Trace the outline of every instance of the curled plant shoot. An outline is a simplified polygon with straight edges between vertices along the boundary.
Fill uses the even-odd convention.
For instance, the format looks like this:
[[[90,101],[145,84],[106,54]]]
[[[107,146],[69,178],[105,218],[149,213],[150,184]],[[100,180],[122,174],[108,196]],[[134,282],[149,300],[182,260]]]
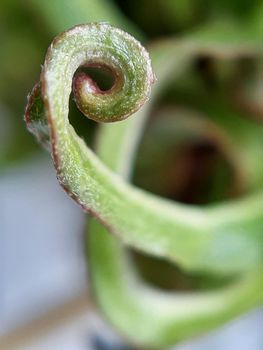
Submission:
[[[253,197],[244,198],[234,204],[223,204],[218,207],[199,208],[169,201],[141,190],[129,184],[111,170],[89,149],[70,124],[68,118],[69,109],[68,104],[73,82],[73,90],[77,104],[83,113],[98,121],[105,122],[121,120],[137,110],[148,97],[154,78],[148,53],[136,40],[122,31],[105,24],[89,24],[75,27],[57,37],[51,45],[47,53],[40,81],[34,88],[29,98],[25,116],[28,127],[45,146],[51,145],[51,151],[60,184],[85,210],[93,215],[126,244],[154,255],[164,257],[179,264],[187,269],[234,273],[261,266],[263,262],[262,236],[256,232],[248,234],[254,225],[254,221],[260,220],[262,213],[259,204],[263,202],[261,194]],[[202,48],[191,45],[173,45],[170,50],[171,41],[160,45],[162,61],[160,62],[161,84],[173,73],[169,67],[176,53],[184,64],[194,52],[209,51],[207,42]],[[115,83],[109,91],[102,92],[90,78],[81,74],[74,75],[77,69],[82,65],[89,66],[106,67],[115,73]],[[218,51],[216,45],[210,49],[213,54],[220,50],[220,55],[233,56],[233,48],[220,46]],[[225,231],[230,238],[226,249],[219,248],[225,245]],[[246,249],[248,258],[246,261],[242,253]],[[250,210],[245,210],[249,204]]]
[[[149,98],[151,87],[155,79],[148,53],[136,40],[126,33],[107,24],[102,23],[77,26],[59,35],[52,43],[47,53],[39,84],[35,85],[29,97],[25,117],[29,129],[43,145],[51,151],[59,182],[71,197],[81,205],[83,209],[97,218],[104,227],[93,221],[91,225],[90,249],[92,276],[99,303],[112,323],[117,325],[129,338],[143,346],[161,347],[211,328],[262,302],[263,296],[258,292],[262,287],[263,241],[258,224],[263,218],[262,208],[263,198],[262,192],[238,200],[234,203],[204,208],[189,206],[163,199],[134,187],[114,171],[127,178],[139,132],[152,103],[152,98],[145,107],[138,111],[145,101]],[[232,286],[213,293],[169,297],[145,287],[131,270],[122,245],[117,242],[117,238],[127,245],[174,262],[187,270],[229,274],[242,273],[245,277]],[[220,44],[218,49],[217,45],[193,43],[190,39],[189,43],[164,42],[152,47],[151,51],[158,74],[159,83],[152,93],[156,97],[168,78],[201,52],[228,58],[247,48],[243,45],[234,48]],[[78,108],[85,116],[98,122],[108,123],[122,120],[135,113],[134,117],[113,126],[104,125],[101,131],[98,153],[100,160],[77,134],[69,122],[69,98],[72,90]],[[103,92],[87,73],[77,72],[79,67],[93,67],[107,69],[114,77],[113,87]],[[238,150],[239,146],[233,136],[233,142]],[[109,236],[105,228],[115,236]],[[253,275],[248,276],[247,272],[253,271]],[[249,47],[248,54],[254,49]]]

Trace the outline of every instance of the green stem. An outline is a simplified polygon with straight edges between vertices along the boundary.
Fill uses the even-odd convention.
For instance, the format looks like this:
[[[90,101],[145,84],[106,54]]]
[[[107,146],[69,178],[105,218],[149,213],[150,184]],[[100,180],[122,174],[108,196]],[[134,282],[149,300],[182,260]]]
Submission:
[[[139,43],[127,34],[106,24],[77,26],[55,38],[49,49],[41,76],[41,80],[32,91],[26,111],[26,120],[30,131],[51,151],[60,184],[86,211],[90,212],[123,241],[131,246],[176,262],[191,271],[202,270],[228,273],[243,272],[239,279],[227,287],[212,292],[169,295],[152,289],[143,284],[132,269],[122,246],[95,221],[91,222],[90,252],[93,281],[98,300],[108,318],[130,339],[142,346],[162,347],[212,328],[263,302],[262,286],[263,240],[261,226],[263,215],[262,211],[263,193],[253,194],[237,201],[201,209],[167,201],[135,188],[108,168],[114,169],[127,178],[129,173],[135,148],[147,116],[152,104],[152,100],[132,118],[116,125],[103,127],[98,151],[101,161],[78,136],[68,121],[68,102],[73,82],[73,91],[79,108],[92,119],[105,122],[121,120],[137,110],[148,97],[154,79],[148,54]],[[257,55],[258,43],[237,41],[234,45],[221,39],[209,41],[212,37],[209,32],[209,38],[179,42],[172,40],[161,42],[150,49],[159,82],[153,93],[156,98],[171,76],[179,73],[201,54],[226,58]],[[88,76],[73,74],[82,65],[105,66],[115,74],[115,83],[112,89],[103,93]],[[240,146],[232,137],[238,152]]]
[[[148,97],[151,85],[154,79],[148,55],[141,45],[127,34],[106,24],[96,24],[76,27],[60,35],[50,46],[41,76],[41,83],[32,92],[26,112],[26,119],[30,130],[47,144],[47,135],[50,135],[54,163],[57,170],[57,176],[63,188],[87,211],[96,217],[125,243],[149,253],[175,261],[188,269],[232,273],[262,266],[263,262],[263,237],[260,233],[260,224],[262,217],[263,193],[251,195],[234,202],[204,208],[192,207],[162,199],[132,186],[108,169],[95,155],[78,136],[68,121],[68,102],[74,73],[80,65],[105,65],[114,71],[117,78],[114,87],[107,93],[101,93],[88,77],[84,79],[76,78],[80,91],[79,97],[75,92],[79,107],[93,119],[106,122],[120,120],[135,112]],[[176,70],[180,70],[201,53],[221,57],[250,56],[257,51],[257,46],[253,43],[239,45],[217,44],[205,41],[203,46],[189,40],[180,44],[169,40],[152,48],[153,59],[157,60],[155,67],[159,81],[158,88],[154,90],[154,97],[160,92],[162,87]],[[151,102],[136,115],[140,119],[150,108]],[[246,256],[242,255],[246,249]]]

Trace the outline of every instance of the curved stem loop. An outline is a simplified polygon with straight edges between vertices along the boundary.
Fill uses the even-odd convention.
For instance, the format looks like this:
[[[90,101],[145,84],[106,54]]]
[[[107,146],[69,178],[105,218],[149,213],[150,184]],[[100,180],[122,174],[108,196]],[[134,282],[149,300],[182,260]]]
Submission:
[[[46,144],[51,140],[52,154],[59,181],[65,190],[87,211],[93,214],[112,232],[122,239],[127,244],[155,255],[175,261],[186,268],[196,270],[207,270],[228,273],[238,272],[263,266],[263,237],[258,224],[262,219],[262,211],[263,197],[261,193],[232,203],[202,209],[168,201],[140,190],[130,185],[105,166],[78,136],[68,121],[68,103],[73,81],[76,99],[80,108],[88,117],[105,122],[120,120],[137,110],[148,97],[154,77],[148,54],[136,40],[122,31],[105,24],[91,24],[76,27],[58,36],[49,48],[41,76],[41,82],[33,89],[26,111],[26,119],[30,129],[37,137]],[[160,45],[155,49],[155,53],[160,56],[156,68],[159,73],[160,87],[174,71],[174,59],[176,54],[179,70],[196,55],[201,52],[222,57],[235,57],[235,53],[246,55],[253,55],[253,46],[241,45],[240,49],[222,45],[218,48],[216,44],[193,45],[191,41],[184,43],[174,43],[170,40]],[[112,90],[102,94],[90,79],[79,75],[73,78],[78,66],[91,64],[99,66],[106,65],[116,72],[116,82]],[[138,112],[136,118],[140,118],[151,105]],[[242,253],[246,250],[246,256]]]

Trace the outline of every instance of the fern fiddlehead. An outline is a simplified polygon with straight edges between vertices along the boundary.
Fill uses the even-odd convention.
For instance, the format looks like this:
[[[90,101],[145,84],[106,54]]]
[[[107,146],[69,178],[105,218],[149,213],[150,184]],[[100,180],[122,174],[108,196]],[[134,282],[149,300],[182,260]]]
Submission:
[[[263,218],[260,203],[262,203],[262,194],[241,200],[234,204],[202,209],[169,202],[139,190],[128,184],[108,169],[93,153],[77,135],[68,121],[68,101],[73,79],[73,92],[79,109],[87,116],[97,121],[108,122],[120,120],[135,112],[149,96],[151,85],[154,79],[148,54],[135,40],[125,33],[105,24],[96,24],[76,27],[60,35],[51,45],[46,58],[40,81],[32,91],[26,111],[26,120],[29,128],[44,145],[50,146],[59,181],[69,194],[87,211],[92,213],[112,232],[124,242],[132,246],[177,262],[187,269],[230,273],[261,269],[263,261],[262,244],[263,237],[258,232],[255,223]],[[148,307],[156,306],[154,313],[155,319],[145,319],[149,326],[139,336],[138,328],[132,326],[143,316],[139,308],[133,308],[139,318],[127,317],[127,324],[123,323],[124,330],[132,339],[138,334],[138,343],[162,346],[195,333],[184,329],[182,319],[174,316],[178,310],[177,299],[169,312],[169,301],[164,301],[162,296],[155,298],[152,293],[139,293],[145,289],[136,282],[131,305],[135,305],[139,298],[146,298],[149,302]],[[219,294],[211,295],[211,302],[216,308],[227,300],[232,300],[232,304],[226,304],[225,313],[221,314],[216,312],[212,326],[235,315],[251,306],[247,299],[247,295],[257,294],[255,304],[262,302],[262,295],[257,292],[262,283],[261,272],[244,279],[244,286],[249,286],[240,295],[240,300],[245,302],[241,310],[235,305],[235,297],[238,286]],[[171,51],[169,41],[152,51],[161,57],[156,63],[161,86],[172,71],[173,58],[176,53],[183,64],[189,61],[189,52],[217,52],[217,47],[186,45],[174,45]],[[125,155],[125,143],[118,143],[118,134],[122,141],[130,123],[122,123],[117,129],[115,148],[103,146],[99,153],[108,166],[128,173],[121,158]],[[107,93],[102,92],[90,78],[82,73],[73,76],[80,65],[105,67],[113,72],[115,77],[115,84]],[[129,273],[120,268],[121,254],[114,248],[108,262],[112,259],[112,279],[117,270],[125,281]],[[204,296],[197,296],[192,305],[197,314],[194,324],[204,317],[210,318],[210,312],[205,316],[201,312],[207,304]],[[220,47],[220,54],[232,56],[235,49]],[[95,233],[92,234],[95,257],[93,263],[97,258]],[[143,112],[137,112],[136,121],[141,117],[142,124],[147,106]],[[116,313],[112,313],[117,325],[121,310],[116,309]],[[249,256],[247,260],[242,256],[243,250],[248,248]],[[123,281],[116,279],[121,291]],[[126,290],[121,298],[130,298]],[[226,247],[226,233],[231,239]],[[196,327],[197,332],[208,327]],[[195,326],[186,318],[190,328]],[[136,132],[130,136],[136,140]],[[244,51],[253,52],[253,47]],[[250,204],[250,211],[245,210]],[[101,264],[95,263],[96,269]],[[103,283],[110,285],[106,279]],[[103,241],[110,246],[111,242]],[[96,232],[96,228],[90,230]]]

